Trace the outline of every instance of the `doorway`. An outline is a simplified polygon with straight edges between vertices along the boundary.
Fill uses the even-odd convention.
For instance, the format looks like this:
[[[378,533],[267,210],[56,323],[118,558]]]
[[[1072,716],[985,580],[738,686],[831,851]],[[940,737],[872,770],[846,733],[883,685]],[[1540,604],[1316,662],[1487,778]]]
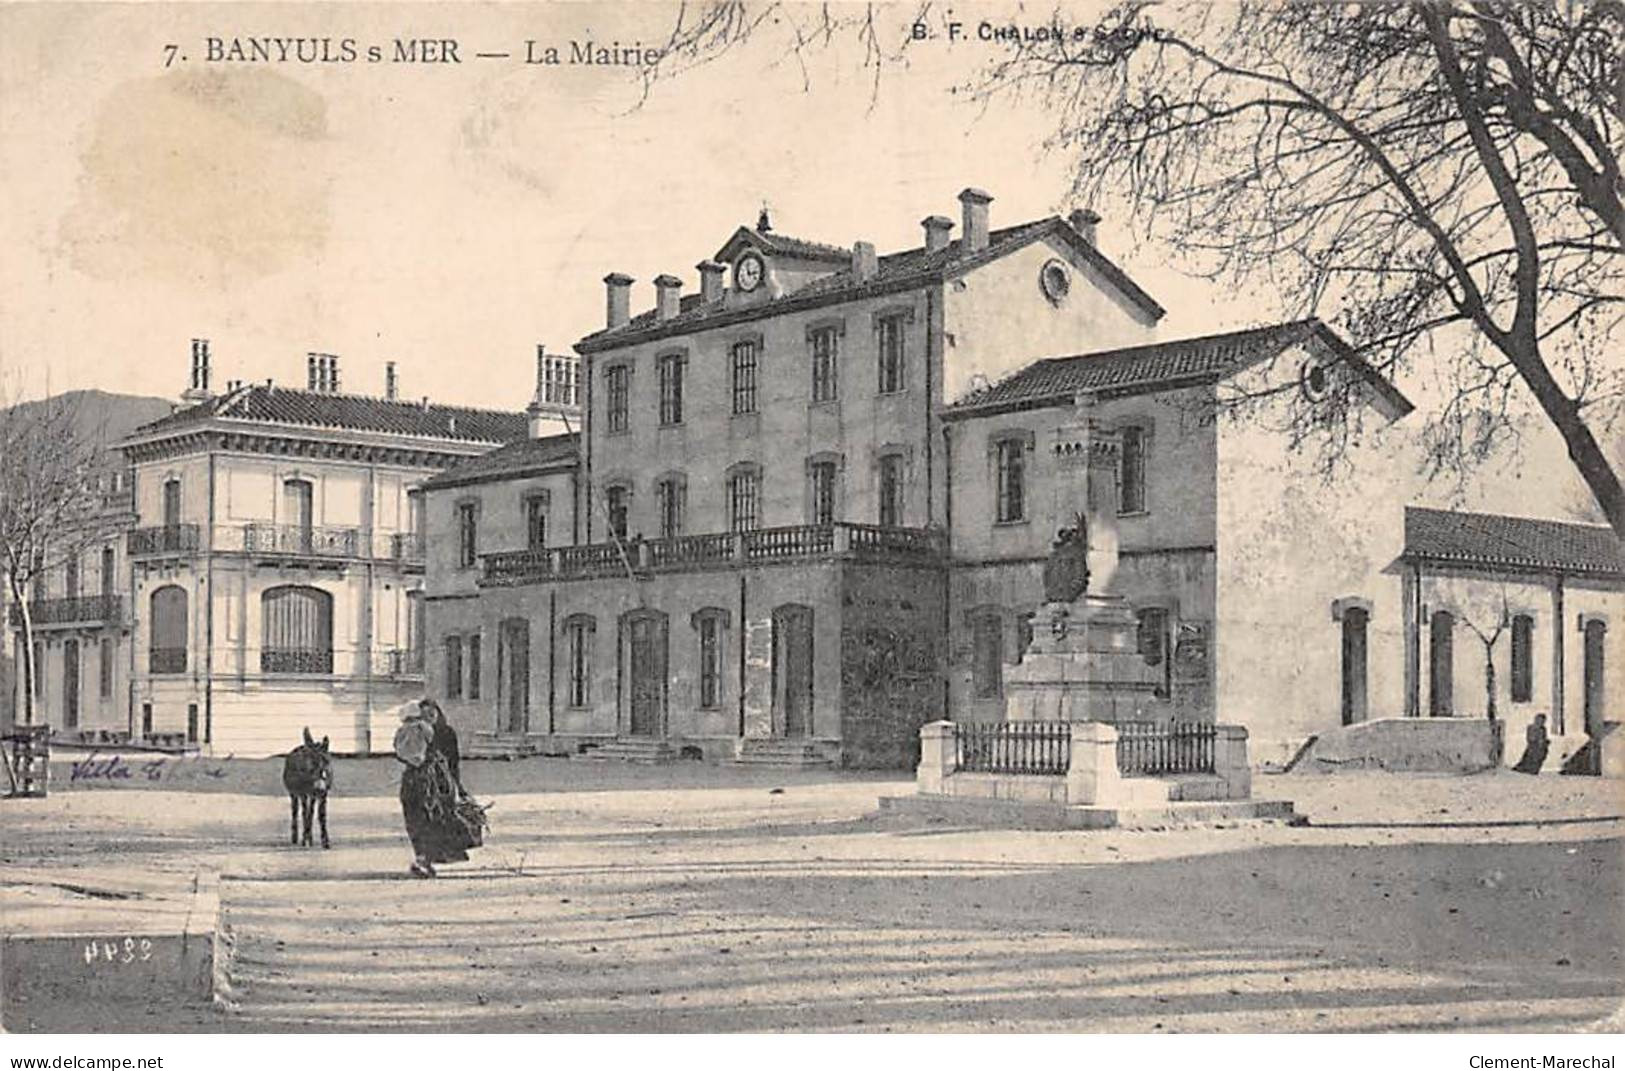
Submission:
[[[1603,620],[1591,619],[1585,623],[1583,634],[1583,693],[1585,733],[1595,740],[1603,729],[1606,713],[1605,650],[1607,626]]]
[[[77,729],[80,718],[80,648],[78,639],[68,639],[64,643],[63,678],[63,728],[68,729]]]
[[[664,615],[654,611],[637,611],[623,618],[624,678],[623,688],[628,697],[628,731],[632,736],[655,737],[664,735],[664,719],[666,692],[667,627]]]
[[[1367,636],[1368,613],[1364,608],[1351,606],[1344,609],[1341,623],[1342,631],[1342,724],[1350,725],[1367,718]]]
[[[524,619],[511,619],[503,622],[501,634],[503,674],[501,708],[503,712],[502,730],[508,733],[519,734],[528,731],[528,714],[530,694],[530,649],[529,622]]]
[[[772,618],[772,648],[774,725],[785,737],[806,737],[813,733],[813,610],[805,605],[785,605],[774,610]]]
[[[1441,610],[1434,613],[1430,620],[1430,693],[1429,714],[1436,717],[1450,717],[1453,713],[1453,635],[1454,617],[1450,612]]]

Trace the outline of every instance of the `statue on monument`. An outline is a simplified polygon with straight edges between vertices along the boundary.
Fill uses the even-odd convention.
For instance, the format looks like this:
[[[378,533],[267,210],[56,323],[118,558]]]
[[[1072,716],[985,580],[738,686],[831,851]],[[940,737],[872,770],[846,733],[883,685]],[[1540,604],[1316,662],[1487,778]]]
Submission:
[[[1088,590],[1089,572],[1087,557],[1089,548],[1088,523],[1085,513],[1079,511],[1074,516],[1072,526],[1059,531],[1043,570],[1044,597],[1047,603],[1071,603]]]

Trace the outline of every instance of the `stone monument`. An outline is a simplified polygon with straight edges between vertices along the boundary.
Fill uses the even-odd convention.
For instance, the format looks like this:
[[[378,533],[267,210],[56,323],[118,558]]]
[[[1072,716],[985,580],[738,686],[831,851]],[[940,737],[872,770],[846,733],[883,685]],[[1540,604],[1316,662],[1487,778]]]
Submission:
[[[1138,619],[1126,600],[1114,590],[1118,561],[1116,486],[1120,444],[1117,436],[1088,421],[1058,430],[1054,449],[1061,516],[1071,515],[1071,526],[1060,530],[1044,568],[1044,602],[1033,616],[1033,638],[1019,665],[1005,667],[1006,719],[1010,721],[1099,721],[1152,720],[1166,715],[1166,703],[1156,697],[1161,672],[1146,662],[1138,647]]]

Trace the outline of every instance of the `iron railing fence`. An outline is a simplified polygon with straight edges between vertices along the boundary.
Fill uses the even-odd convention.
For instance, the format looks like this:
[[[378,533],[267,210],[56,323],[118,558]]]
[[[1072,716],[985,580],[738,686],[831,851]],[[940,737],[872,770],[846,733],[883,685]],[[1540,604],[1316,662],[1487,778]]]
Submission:
[[[955,769],[959,771],[1018,774],[1065,775],[1070,765],[1072,725],[1066,722],[1033,722],[965,723],[955,722],[954,726],[955,738]]]
[[[1210,723],[1125,721],[1114,723],[1117,730],[1117,762],[1119,773],[1124,776],[1159,776],[1185,774],[1215,773],[1216,726]]]

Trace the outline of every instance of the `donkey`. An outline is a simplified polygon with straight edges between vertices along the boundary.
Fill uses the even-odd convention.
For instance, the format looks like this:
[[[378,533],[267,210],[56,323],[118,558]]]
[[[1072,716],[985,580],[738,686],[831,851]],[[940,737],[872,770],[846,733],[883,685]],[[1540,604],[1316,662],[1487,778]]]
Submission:
[[[303,734],[304,743],[286,754],[282,780],[290,796],[292,828],[291,845],[300,846],[300,815],[302,809],[304,823],[303,846],[311,847],[313,809],[320,822],[321,844],[325,850],[330,847],[327,825],[327,797],[334,780],[328,739],[325,735],[318,744],[306,727]]]

